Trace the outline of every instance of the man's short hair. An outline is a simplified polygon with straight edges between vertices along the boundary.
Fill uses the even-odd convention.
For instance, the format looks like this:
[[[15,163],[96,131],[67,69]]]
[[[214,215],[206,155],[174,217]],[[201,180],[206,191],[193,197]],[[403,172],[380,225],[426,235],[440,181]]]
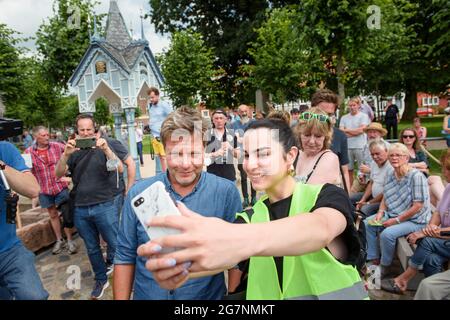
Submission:
[[[154,87],[150,87],[147,92],[147,95],[149,95],[153,92],[155,95],[159,96],[160,94],[158,88]]]
[[[161,129],[161,139],[164,146],[172,137],[172,135],[175,131],[180,130],[186,131],[192,134],[196,133],[201,135],[200,140],[201,138],[205,144],[206,142],[203,138],[205,134],[208,129],[208,123],[207,119],[203,118],[201,112],[196,109],[191,108],[187,106],[183,106],[170,113],[169,115],[162,124]]]
[[[82,113],[78,115],[75,120],[75,127],[78,128],[78,122],[83,119],[89,119],[91,120],[94,127],[95,132],[97,132],[97,126],[94,117],[90,114],[84,113]]]
[[[40,132],[38,131],[45,130],[47,131],[48,129],[44,126],[40,126],[42,125],[34,127],[32,131],[32,135],[35,136]]]
[[[293,114],[299,114],[300,113],[299,109],[295,108],[293,108],[290,112],[291,116]]]
[[[319,103],[323,102],[332,103],[338,108],[338,96],[332,91],[328,89],[318,89],[313,95],[311,99],[311,105],[312,107],[316,107]]]

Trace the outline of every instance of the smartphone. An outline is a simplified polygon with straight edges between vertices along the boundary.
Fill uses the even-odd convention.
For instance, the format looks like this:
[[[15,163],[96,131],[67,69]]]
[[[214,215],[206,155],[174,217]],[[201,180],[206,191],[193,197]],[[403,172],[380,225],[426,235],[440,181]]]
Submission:
[[[96,139],[95,137],[91,137],[89,138],[77,138],[76,141],[76,148],[84,149],[88,149],[96,146]]]
[[[150,239],[155,239],[161,237],[181,233],[178,229],[155,227],[150,227],[146,224],[151,221],[152,218],[158,216],[181,215],[181,214],[177,208],[174,200],[166,190],[164,185],[160,180],[151,185],[138,195],[132,199],[132,206],[134,211],[140,222],[146,231]],[[163,248],[162,253],[171,252],[177,250],[177,248]]]

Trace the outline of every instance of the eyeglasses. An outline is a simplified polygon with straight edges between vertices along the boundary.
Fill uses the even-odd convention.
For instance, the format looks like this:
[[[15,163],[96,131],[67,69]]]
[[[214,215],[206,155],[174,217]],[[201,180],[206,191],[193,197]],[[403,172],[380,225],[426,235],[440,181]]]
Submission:
[[[390,153],[389,158],[399,158],[404,157],[407,155],[401,154],[391,154]]]
[[[416,137],[413,135],[402,135],[402,138],[410,138],[411,139]]]
[[[309,112],[304,112],[300,115],[300,119],[302,120],[311,121],[311,120],[316,119],[320,122],[330,122],[330,120],[329,116],[321,114],[316,114]]]

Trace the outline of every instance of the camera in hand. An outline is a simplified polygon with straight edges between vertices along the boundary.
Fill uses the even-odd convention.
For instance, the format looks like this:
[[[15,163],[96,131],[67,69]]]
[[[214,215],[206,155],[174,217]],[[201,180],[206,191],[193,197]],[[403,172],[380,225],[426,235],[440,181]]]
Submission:
[[[89,138],[77,138],[76,141],[76,148],[84,149],[88,149],[96,146],[96,139],[95,137],[91,137]]]
[[[5,140],[11,137],[13,137],[21,135],[23,131],[23,123],[21,120],[17,120],[4,118],[0,118],[0,140]]]
[[[11,224],[15,224],[16,222],[17,207],[18,203],[19,197],[16,193],[10,192],[9,192],[5,195],[6,209],[6,223]]]

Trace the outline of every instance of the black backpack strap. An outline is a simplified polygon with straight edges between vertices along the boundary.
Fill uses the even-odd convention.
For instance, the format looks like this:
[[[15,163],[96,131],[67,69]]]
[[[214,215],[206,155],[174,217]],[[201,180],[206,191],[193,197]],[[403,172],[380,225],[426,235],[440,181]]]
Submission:
[[[313,168],[309,174],[307,175],[305,183],[306,183],[310,180],[309,179],[313,173],[321,159],[326,153],[330,152],[332,151],[326,151],[320,155],[320,156],[316,161]]]

